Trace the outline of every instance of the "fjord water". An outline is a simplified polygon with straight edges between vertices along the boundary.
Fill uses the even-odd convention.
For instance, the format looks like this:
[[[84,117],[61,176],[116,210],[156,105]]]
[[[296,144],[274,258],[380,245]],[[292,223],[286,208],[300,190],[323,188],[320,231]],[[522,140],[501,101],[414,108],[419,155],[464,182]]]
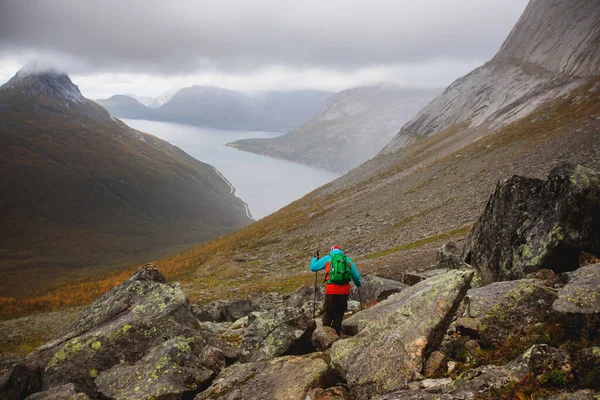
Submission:
[[[259,219],[274,212],[318,187],[337,178],[339,174],[291,162],[242,151],[226,146],[226,143],[249,138],[271,138],[284,134],[271,132],[224,130],[173,123],[128,119],[122,119],[125,123],[135,129],[154,135],[180,148],[193,157],[203,162],[210,164],[223,174],[235,188],[237,196],[247,203],[254,219]]]

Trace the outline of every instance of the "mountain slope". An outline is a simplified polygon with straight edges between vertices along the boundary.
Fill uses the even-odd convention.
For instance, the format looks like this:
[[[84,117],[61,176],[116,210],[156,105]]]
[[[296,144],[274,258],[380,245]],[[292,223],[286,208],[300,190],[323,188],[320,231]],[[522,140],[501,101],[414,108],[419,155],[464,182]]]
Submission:
[[[317,249],[338,244],[353,257],[361,271],[373,271],[382,276],[399,279],[405,271],[424,270],[435,264],[436,249],[448,240],[462,241],[482,211],[497,182],[517,174],[544,179],[552,168],[565,161],[597,169],[600,165],[600,76],[572,76],[553,71],[553,62],[547,65],[513,64],[494,58],[491,62],[457,81],[405,126],[384,152],[337,180],[317,190],[278,212],[214,243],[178,257],[192,256],[196,260],[187,279],[192,297],[202,299],[225,297],[220,287],[208,287],[213,268],[252,275],[242,283],[237,283],[237,296],[257,290],[289,290],[301,282],[309,284],[315,279],[307,270],[307,263]],[[594,35],[600,16],[600,7],[593,7],[595,0],[577,1],[578,7],[572,7],[570,0],[546,1],[533,0],[506,42],[516,35],[526,38],[537,35],[538,28],[551,14],[556,32],[547,35],[548,40],[584,31],[578,41],[571,39],[569,47],[551,46],[543,60],[561,60],[573,46],[582,54],[596,54],[600,40],[588,40],[589,34]],[[568,71],[596,71],[587,57],[576,57]],[[284,262],[295,267],[295,272],[282,278],[279,267]],[[549,48],[541,36],[536,42],[539,48]],[[242,266],[233,259],[254,260]],[[176,256],[169,263],[178,262]],[[211,256],[218,251],[219,257]]]
[[[0,89],[0,224],[3,228],[0,234],[0,267],[3,277],[2,294],[23,295],[36,290],[44,290],[57,283],[95,274],[119,264],[136,262],[215,237],[250,222],[243,202],[232,194],[231,185],[211,166],[195,160],[179,149],[153,136],[137,131],[110,117],[105,109],[84,97],[66,75],[52,72],[28,73],[21,71]],[[84,268],[97,265],[103,268]]]
[[[142,104],[138,100],[126,95],[115,95],[107,99],[99,99],[94,101],[102,106],[113,116],[119,118],[145,119],[152,118],[153,113],[152,109]]]
[[[344,172],[369,159],[384,147],[402,125],[433,98],[440,91],[434,90],[402,89],[389,86],[371,86],[351,89],[340,92],[330,98],[316,116],[297,129],[282,136],[271,139],[245,139],[228,144],[238,149],[303,163],[339,172]]]
[[[488,63],[456,81],[441,95],[433,101],[408,123],[384,150],[384,154],[393,152],[414,141],[416,137],[430,136],[454,125],[464,123],[471,128],[480,128],[484,134],[524,117],[534,111],[539,105],[562,96],[585,82],[585,78],[600,75],[600,8],[594,0],[556,1],[532,0],[496,56]]]

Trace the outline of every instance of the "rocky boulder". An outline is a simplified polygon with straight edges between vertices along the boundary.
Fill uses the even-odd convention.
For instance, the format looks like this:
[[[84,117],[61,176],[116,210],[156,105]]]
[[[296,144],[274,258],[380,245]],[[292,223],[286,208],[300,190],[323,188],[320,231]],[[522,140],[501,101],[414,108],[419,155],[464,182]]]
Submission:
[[[206,387],[215,373],[201,365],[201,360],[193,353],[190,341],[181,337],[177,337],[166,341],[152,349],[140,360],[133,365],[125,364],[119,364],[99,374],[95,381],[99,392],[109,398],[119,400],[157,398],[180,398],[187,393],[194,393]]]
[[[362,300],[363,303],[374,301],[382,301],[392,294],[397,293],[409,286],[404,283],[389,279],[383,278],[373,275],[366,274],[361,276],[361,280],[360,297],[358,288],[352,284],[351,287],[350,300],[358,301]]]
[[[458,317],[453,326],[461,336],[477,339],[484,347],[495,347],[497,343],[502,343],[512,335],[517,335],[529,329],[539,322],[544,322],[548,319],[553,303],[557,297],[556,291],[548,287],[545,282],[533,279],[524,279],[524,280],[501,282],[491,284],[484,287],[469,289],[463,303],[459,309]]]
[[[356,336],[334,343],[330,351],[332,365],[343,375],[357,398],[368,398],[373,395],[384,393],[406,388],[409,381],[420,375],[425,361],[430,353],[439,345],[456,311],[467,291],[474,272],[454,270],[427,280],[390,297],[379,305],[378,316],[365,319],[364,326]],[[356,314],[370,313],[376,306]]]
[[[281,309],[265,312],[255,312],[249,315],[248,323],[241,350],[240,359],[244,362],[268,359],[290,354],[301,354],[310,351],[311,345],[311,336],[316,327],[315,321],[300,309],[287,307]]]
[[[322,353],[315,353],[305,356],[287,356],[274,359],[233,365],[224,370],[215,380],[207,390],[197,396],[196,400],[220,399],[225,400],[249,400],[262,399],[285,400],[305,400],[308,391],[317,388],[326,388],[337,383],[338,375],[331,369]]]
[[[483,283],[524,278],[529,273],[545,268],[558,272],[574,270],[579,267],[579,256],[582,251],[600,256],[600,174],[584,167],[567,164],[562,164],[551,171],[547,181],[516,176],[498,184],[483,213],[473,228],[466,242],[464,252],[466,262],[479,270]]]
[[[151,265],[147,265],[139,270],[130,278],[101,297],[84,311],[66,335],[41,347],[28,356],[27,361],[28,377],[34,380],[36,372],[41,371],[45,389],[53,389],[72,382],[92,397],[97,397],[96,380],[100,375],[118,365],[123,369],[132,368],[142,362],[151,351],[170,339],[181,337],[197,343],[197,353],[205,341],[199,336],[200,324],[192,315],[188,301],[182,288],[177,284],[167,284],[166,280],[158,270]],[[3,384],[0,388],[0,395],[4,389]],[[38,391],[43,388],[28,388]]]
[[[552,310],[558,320],[561,321],[566,330],[568,336],[576,338],[583,336],[592,340],[600,338],[600,296],[599,292],[600,284],[600,263],[583,267],[573,272],[570,276],[569,283],[559,290],[557,300],[553,303]]]
[[[312,334],[311,339],[313,347],[318,351],[323,351],[329,349],[332,345],[334,343],[340,339],[340,338],[336,332],[332,327],[319,325]]]

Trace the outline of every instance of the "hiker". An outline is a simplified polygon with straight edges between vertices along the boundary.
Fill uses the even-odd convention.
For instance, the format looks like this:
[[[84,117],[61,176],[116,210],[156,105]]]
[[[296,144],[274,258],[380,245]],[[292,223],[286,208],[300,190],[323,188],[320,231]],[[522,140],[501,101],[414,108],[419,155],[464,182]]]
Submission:
[[[347,308],[347,304],[350,292],[350,280],[352,280],[357,287],[361,287],[360,277],[359,273],[354,263],[349,257],[345,255],[339,246],[335,245],[330,248],[330,254],[318,259],[315,257],[311,260],[310,269],[313,273],[325,269],[326,273],[325,279],[326,285],[324,306],[323,304],[324,313],[322,318],[323,326],[332,326],[340,336],[342,321]]]

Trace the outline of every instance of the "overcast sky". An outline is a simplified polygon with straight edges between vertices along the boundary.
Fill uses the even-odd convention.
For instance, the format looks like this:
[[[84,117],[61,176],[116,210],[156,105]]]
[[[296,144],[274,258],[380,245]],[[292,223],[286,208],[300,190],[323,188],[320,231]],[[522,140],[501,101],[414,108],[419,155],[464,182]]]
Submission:
[[[411,87],[442,87],[491,58],[505,39],[527,4],[527,0],[212,0],[197,1],[109,0],[96,1],[74,0],[0,0],[0,82],[6,81],[24,64],[33,61],[67,71],[86,97],[99,99],[119,92],[154,96],[172,88],[200,84],[219,86],[242,91],[281,89],[313,89],[340,90],[354,86],[385,81]]]

